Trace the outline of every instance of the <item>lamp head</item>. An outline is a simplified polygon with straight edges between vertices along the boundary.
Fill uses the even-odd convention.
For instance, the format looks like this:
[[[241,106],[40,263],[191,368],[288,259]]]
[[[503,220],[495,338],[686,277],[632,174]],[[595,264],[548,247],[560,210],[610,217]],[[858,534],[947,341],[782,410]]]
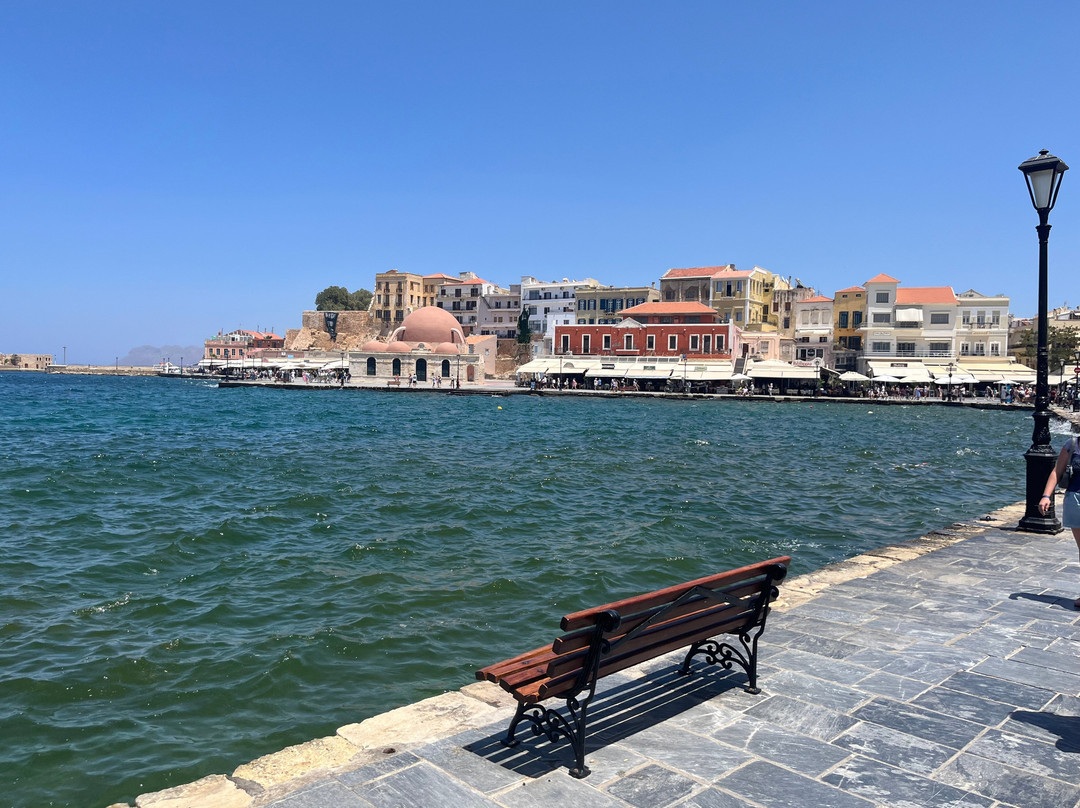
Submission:
[[[1048,212],[1054,207],[1064,172],[1068,170],[1067,164],[1044,149],[1036,156],[1025,161],[1018,167],[1024,174],[1032,203],[1036,210]]]

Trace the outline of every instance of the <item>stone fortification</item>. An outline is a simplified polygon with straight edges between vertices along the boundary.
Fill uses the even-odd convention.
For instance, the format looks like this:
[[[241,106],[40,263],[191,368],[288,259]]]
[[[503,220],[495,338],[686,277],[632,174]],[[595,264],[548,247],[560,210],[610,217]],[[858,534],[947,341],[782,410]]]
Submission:
[[[379,332],[379,326],[367,311],[345,311],[337,312],[335,335],[332,336],[327,326],[325,312],[319,311],[303,311],[301,328],[288,330],[285,337],[284,350],[289,351],[320,350],[329,351],[358,350],[367,342],[375,338]]]

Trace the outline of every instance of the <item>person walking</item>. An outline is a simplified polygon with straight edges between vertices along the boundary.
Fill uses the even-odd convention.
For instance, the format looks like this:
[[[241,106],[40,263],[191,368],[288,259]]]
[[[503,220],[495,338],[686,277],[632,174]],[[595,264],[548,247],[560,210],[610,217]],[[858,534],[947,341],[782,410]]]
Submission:
[[[1045,515],[1049,508],[1058,483],[1067,468],[1071,468],[1072,475],[1065,492],[1062,513],[1062,523],[1064,527],[1071,529],[1073,537],[1080,552],[1080,449],[1078,449],[1078,438],[1074,436],[1066,441],[1060,452],[1056,462],[1048,477],[1044,492],[1038,506],[1041,514]],[[1073,601],[1073,607],[1080,610],[1080,597]]]

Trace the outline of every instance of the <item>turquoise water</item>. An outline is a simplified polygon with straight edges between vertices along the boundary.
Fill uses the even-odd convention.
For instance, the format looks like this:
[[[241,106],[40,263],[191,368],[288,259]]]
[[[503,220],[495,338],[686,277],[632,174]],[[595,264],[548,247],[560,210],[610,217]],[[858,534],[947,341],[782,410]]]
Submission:
[[[202,381],[0,374],[0,736],[0,781],[11,804],[100,806],[216,773],[387,709],[468,684],[476,668],[550,640],[563,613],[774,555],[792,554],[795,574],[1023,499],[1023,452],[1031,441],[1030,413],[865,405],[467,397],[350,391],[219,390]]]

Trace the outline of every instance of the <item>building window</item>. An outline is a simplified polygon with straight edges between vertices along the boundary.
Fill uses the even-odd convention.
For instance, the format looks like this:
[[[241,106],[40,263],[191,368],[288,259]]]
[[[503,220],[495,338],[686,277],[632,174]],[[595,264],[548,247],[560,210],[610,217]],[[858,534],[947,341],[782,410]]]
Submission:
[[[949,324],[949,313],[931,313],[930,318],[930,324]]]
[[[845,329],[848,328],[849,318],[849,312],[845,311],[839,312],[839,320],[838,322],[839,328]]]
[[[700,348],[700,340],[699,335],[695,334],[689,335],[689,351],[698,351]]]
[[[948,342],[931,342],[929,345],[929,351],[932,356],[945,356],[949,355],[949,349],[950,347]]]
[[[996,357],[1001,355],[1000,348],[1000,343],[992,342],[990,344],[990,355]]]
[[[590,335],[584,334],[581,339],[581,350],[583,354],[589,354],[591,351],[591,342]]]
[[[603,350],[610,350],[611,346],[611,334],[603,334]]]
[[[368,357],[366,364],[366,375],[371,376],[376,376],[376,361],[374,357]]]
[[[392,374],[396,377],[401,376],[401,360],[398,358],[394,358],[392,365]]]
[[[862,324],[863,318],[863,313],[860,311],[852,312],[852,328],[858,328]]]
[[[646,347],[647,351],[655,351],[655,335],[647,335],[646,340]]]
[[[915,342],[897,342],[897,354],[902,355],[913,356],[915,352]]]
[[[624,350],[633,350],[633,335],[627,333],[624,337]]]
[[[891,313],[887,312],[877,312],[873,314],[873,323],[878,324],[887,324],[891,322]]]
[[[742,322],[742,312],[740,311],[736,311],[735,314],[735,318],[734,318],[736,322]]]
[[[885,304],[889,303],[889,292],[876,292],[876,302]]]
[[[677,350],[678,346],[678,339],[677,335],[672,334],[668,336],[668,350],[673,351]]]
[[[872,345],[872,353],[890,353],[890,342],[873,342]]]

